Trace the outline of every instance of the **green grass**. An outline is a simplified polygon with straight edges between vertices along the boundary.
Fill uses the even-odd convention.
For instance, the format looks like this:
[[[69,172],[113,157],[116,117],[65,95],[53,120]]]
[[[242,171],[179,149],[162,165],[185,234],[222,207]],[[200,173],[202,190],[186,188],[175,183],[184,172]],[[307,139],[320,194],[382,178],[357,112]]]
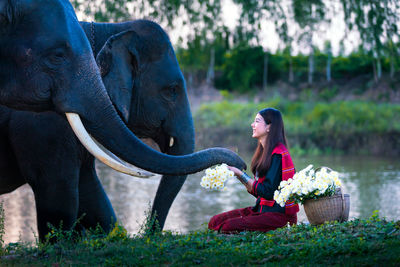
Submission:
[[[249,127],[257,112],[262,109],[268,107],[273,107],[279,109],[282,113],[287,131],[294,134],[303,133],[309,133],[318,130],[318,131],[333,132],[340,134],[352,134],[360,132],[379,132],[400,131],[400,105],[396,104],[379,104],[371,102],[353,101],[321,102],[292,102],[286,101],[280,98],[275,98],[267,102],[257,103],[242,103],[223,101],[210,104],[203,104],[196,113],[194,117],[197,127],[201,128],[224,127]]]
[[[30,246],[25,244],[9,244],[4,251],[5,255],[0,260],[1,266],[190,266],[194,265],[205,266],[230,266],[261,265],[274,266],[323,265],[400,266],[400,222],[381,220],[376,213],[367,220],[355,220],[343,223],[332,222],[319,226],[301,224],[293,227],[287,227],[265,233],[255,232],[247,232],[235,235],[225,235],[205,230],[200,230],[186,234],[182,234],[166,231],[150,235],[145,233],[132,236],[128,236],[126,231],[119,225],[108,236],[100,235],[96,231],[75,239],[66,238],[65,234],[53,232],[53,237],[59,238],[55,244],[42,244]]]

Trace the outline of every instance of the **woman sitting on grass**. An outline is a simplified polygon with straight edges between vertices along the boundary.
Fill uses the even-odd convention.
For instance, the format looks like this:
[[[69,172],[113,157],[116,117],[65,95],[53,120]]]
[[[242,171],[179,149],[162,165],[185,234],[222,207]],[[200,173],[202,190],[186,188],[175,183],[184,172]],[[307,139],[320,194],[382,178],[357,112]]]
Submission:
[[[293,203],[286,203],[286,207],[281,207],[273,200],[273,196],[279,185],[282,180],[287,180],[293,177],[295,170],[291,157],[287,149],[287,144],[284,130],[284,126],[281,113],[277,109],[267,108],[262,110],[257,114],[253,123],[251,124],[253,131],[252,137],[258,139],[258,145],[252,159],[251,169],[256,179],[251,179],[246,173],[232,166],[227,166],[245,186],[248,192],[257,198],[256,205],[252,207],[237,209],[219,214],[212,217],[208,225],[209,229],[215,230],[224,233],[232,233],[244,231],[260,231],[264,232],[285,226],[288,223],[293,224],[297,224],[297,213],[299,209],[298,205]]]

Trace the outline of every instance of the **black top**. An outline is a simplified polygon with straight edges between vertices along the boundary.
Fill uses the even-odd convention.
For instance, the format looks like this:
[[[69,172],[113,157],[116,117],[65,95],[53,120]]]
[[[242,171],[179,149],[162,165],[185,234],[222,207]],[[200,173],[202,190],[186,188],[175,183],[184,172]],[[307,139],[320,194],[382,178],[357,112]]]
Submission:
[[[253,186],[253,190],[252,194],[257,198],[256,204],[253,208],[254,211],[263,212],[261,213],[268,212],[276,212],[285,213],[285,208],[281,206],[275,202],[273,206],[271,207],[263,205],[260,205],[261,198],[269,200],[273,200],[274,192],[278,189],[279,185],[282,180],[282,156],[279,154],[273,154],[271,160],[271,164],[268,170],[265,178],[263,182],[256,181]]]

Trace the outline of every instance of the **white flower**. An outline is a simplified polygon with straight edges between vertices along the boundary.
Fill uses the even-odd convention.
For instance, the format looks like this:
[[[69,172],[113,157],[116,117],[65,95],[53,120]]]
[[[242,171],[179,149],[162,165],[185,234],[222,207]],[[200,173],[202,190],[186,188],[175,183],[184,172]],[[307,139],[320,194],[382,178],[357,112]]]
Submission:
[[[341,183],[339,179],[338,178],[334,178],[334,183],[336,187],[340,187],[341,185]]]
[[[234,177],[234,173],[228,169],[226,164],[222,164],[220,165],[219,165],[214,168],[209,168],[205,170],[206,175],[202,177],[200,184],[203,187],[207,189],[212,189],[217,190],[226,191],[225,182],[230,178]]]
[[[209,189],[211,185],[210,184],[209,182],[201,182],[200,185],[205,188],[208,189]]]
[[[300,172],[306,172],[312,169],[313,165],[311,164],[309,165],[304,169]]]
[[[304,169],[294,174],[293,178],[286,181],[281,181],[281,182],[278,188],[274,193],[274,199],[279,205],[283,206],[288,200],[292,199],[296,199],[301,202],[307,199],[317,196],[323,195],[327,192],[334,194],[335,189],[341,185],[340,181],[338,178],[339,174],[336,172],[324,167],[317,171],[313,170],[313,165],[309,165]]]
[[[286,186],[288,182],[286,181],[281,181],[280,186],[282,188]]]

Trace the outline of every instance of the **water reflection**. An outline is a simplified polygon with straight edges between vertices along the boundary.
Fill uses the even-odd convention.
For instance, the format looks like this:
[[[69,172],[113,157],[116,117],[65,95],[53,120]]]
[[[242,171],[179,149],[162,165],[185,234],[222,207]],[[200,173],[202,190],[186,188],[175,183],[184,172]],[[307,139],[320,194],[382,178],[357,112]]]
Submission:
[[[28,185],[24,185],[19,188],[13,192],[5,195],[0,195],[0,202],[3,202],[3,205],[5,213],[5,232],[4,239],[5,243],[14,242],[21,240],[26,241],[34,241],[37,234],[35,202],[33,193],[31,189]]]
[[[400,209],[393,207],[394,200],[400,198],[400,163],[395,159],[368,157],[293,157],[297,170],[304,168],[311,162],[316,166],[328,166],[340,172],[344,192],[351,194],[351,201],[350,218],[358,217],[363,218],[369,217],[374,210],[380,210],[380,215],[392,220],[400,220]],[[209,219],[215,214],[232,209],[254,205],[254,196],[249,195],[241,184],[236,180],[228,181],[228,190],[224,192],[207,191],[199,186],[200,179],[203,173],[199,173],[194,175],[190,175],[171,208],[165,226],[166,230],[185,232],[205,228]],[[98,162],[97,170],[107,193],[112,203],[118,218],[130,233],[136,233],[145,220],[145,214],[149,209],[153,200],[160,180],[160,176],[148,179],[139,179],[116,172]],[[28,241],[33,241],[36,230],[36,214],[33,195],[31,189],[25,185],[12,193],[0,196],[0,201],[4,202],[6,219],[5,242],[15,242],[19,240]],[[299,221],[307,221],[302,207],[299,216]]]
[[[393,200],[400,195],[400,165],[398,160],[390,158],[362,157],[329,157],[307,158],[298,160],[300,166],[306,162],[314,162],[318,166],[329,166],[341,173],[340,177],[343,183],[344,192],[351,194],[351,206],[350,217],[356,217],[365,218],[370,216],[374,210],[379,210],[381,215],[391,219],[400,219],[400,209],[393,208]]]

